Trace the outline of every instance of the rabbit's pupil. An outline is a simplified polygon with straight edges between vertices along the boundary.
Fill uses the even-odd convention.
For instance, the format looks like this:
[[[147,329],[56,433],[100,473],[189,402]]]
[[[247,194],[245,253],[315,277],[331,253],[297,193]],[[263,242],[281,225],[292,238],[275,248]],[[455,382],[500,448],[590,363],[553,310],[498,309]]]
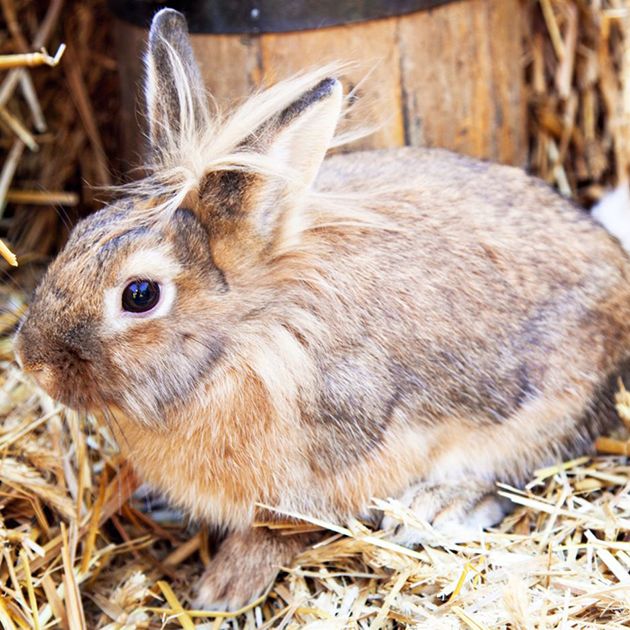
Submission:
[[[139,313],[149,311],[159,302],[160,290],[158,283],[150,280],[139,280],[129,283],[124,290],[122,296],[122,305],[124,310],[130,312]]]

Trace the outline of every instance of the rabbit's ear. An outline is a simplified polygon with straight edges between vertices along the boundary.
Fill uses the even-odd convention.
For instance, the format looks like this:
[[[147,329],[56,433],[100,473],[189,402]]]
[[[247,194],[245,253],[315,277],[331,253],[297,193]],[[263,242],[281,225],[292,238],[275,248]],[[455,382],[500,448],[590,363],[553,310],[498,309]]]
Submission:
[[[207,120],[208,108],[203,82],[190,44],[185,17],[180,13],[171,9],[163,9],[154,16],[149,33],[146,65],[145,98],[151,147],[157,156],[177,148],[188,135],[200,130]]]
[[[196,214],[207,227],[214,240],[213,249],[215,255],[221,258],[222,269],[230,266],[228,260],[233,253],[237,263],[276,251],[301,232],[301,209],[329,148],[342,110],[343,97],[341,84],[335,79],[326,78],[305,92],[290,105],[266,121],[239,146],[243,155],[252,160],[253,168],[209,170],[199,184]]]
[[[289,176],[277,192],[289,197],[288,201],[293,204],[299,202],[300,198],[313,183],[332,141],[342,108],[342,88],[340,82],[333,78],[327,78],[305,93],[278,116],[271,126],[268,143],[263,151],[271,163],[285,170]],[[277,186],[277,182],[269,182],[269,195]]]
[[[286,229],[298,224],[290,220],[297,214],[307,192],[311,187],[333,138],[342,107],[342,87],[336,79],[325,79],[309,90],[269,121],[250,137],[251,144],[249,150],[259,155],[264,168],[260,172],[247,174],[239,171],[220,171],[210,172],[200,187],[201,205],[209,214],[202,218],[213,223],[212,233],[225,232],[254,238],[247,248],[251,251],[256,249],[255,243],[266,252],[272,243],[280,244],[287,234]]]

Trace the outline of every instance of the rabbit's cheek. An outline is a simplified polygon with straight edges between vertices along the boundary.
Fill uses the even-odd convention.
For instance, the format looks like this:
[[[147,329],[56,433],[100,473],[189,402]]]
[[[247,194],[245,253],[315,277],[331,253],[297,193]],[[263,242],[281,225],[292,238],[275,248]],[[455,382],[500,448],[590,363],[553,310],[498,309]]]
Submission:
[[[118,349],[106,366],[107,372],[121,374],[127,386],[121,390],[116,384],[103,383],[103,397],[115,400],[128,415],[146,424],[163,423],[189,404],[198,394],[199,384],[206,379],[211,379],[217,364],[224,355],[225,340],[220,336],[201,336],[193,326],[176,334],[170,329],[168,321],[156,320],[133,328],[117,337]]]

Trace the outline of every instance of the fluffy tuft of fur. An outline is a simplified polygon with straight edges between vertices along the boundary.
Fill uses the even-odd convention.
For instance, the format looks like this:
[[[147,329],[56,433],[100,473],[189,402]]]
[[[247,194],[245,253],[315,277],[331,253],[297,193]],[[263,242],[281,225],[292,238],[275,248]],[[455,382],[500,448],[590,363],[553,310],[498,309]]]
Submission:
[[[608,192],[592,209],[592,216],[610,232],[614,236],[618,239],[626,251],[630,252],[630,188],[627,181],[618,186],[615,190]]]
[[[202,117],[195,113],[200,111],[191,105],[195,98],[188,82],[182,81],[181,58],[172,47],[167,45],[169,69],[174,77],[180,121],[177,125],[163,124],[162,140],[145,166],[146,175],[141,179],[109,189],[113,195],[121,198],[132,196],[148,202],[142,207],[148,220],[164,220],[196,194],[205,178],[212,173],[238,171],[242,173],[278,178],[290,183],[299,177],[290,165],[279,162],[276,157],[262,153],[256,142],[266,131],[265,126],[314,86],[330,76],[343,76],[345,64],[335,63],[303,72],[254,94],[230,112],[222,112],[216,106],[211,113],[206,104]],[[381,190],[366,190],[353,192],[309,190],[303,204],[307,209],[315,205],[319,208],[308,223],[323,226],[329,224],[353,226],[357,228],[401,229],[380,212],[379,196],[387,196],[387,185],[381,185]],[[330,147],[341,147],[372,132],[374,128],[367,126],[355,126],[336,135],[330,140]],[[344,98],[340,120],[351,110],[351,94]]]

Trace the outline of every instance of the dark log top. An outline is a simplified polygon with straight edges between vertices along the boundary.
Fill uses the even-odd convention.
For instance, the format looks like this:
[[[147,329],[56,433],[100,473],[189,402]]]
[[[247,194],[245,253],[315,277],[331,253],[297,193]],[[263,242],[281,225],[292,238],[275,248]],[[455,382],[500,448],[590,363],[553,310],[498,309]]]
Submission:
[[[305,30],[365,21],[400,15],[433,8],[454,1],[450,0],[166,0],[110,0],[109,4],[117,16],[138,26],[148,27],[152,17],[159,9],[167,7],[179,10],[187,17],[190,33],[232,34],[241,33],[278,33]]]

